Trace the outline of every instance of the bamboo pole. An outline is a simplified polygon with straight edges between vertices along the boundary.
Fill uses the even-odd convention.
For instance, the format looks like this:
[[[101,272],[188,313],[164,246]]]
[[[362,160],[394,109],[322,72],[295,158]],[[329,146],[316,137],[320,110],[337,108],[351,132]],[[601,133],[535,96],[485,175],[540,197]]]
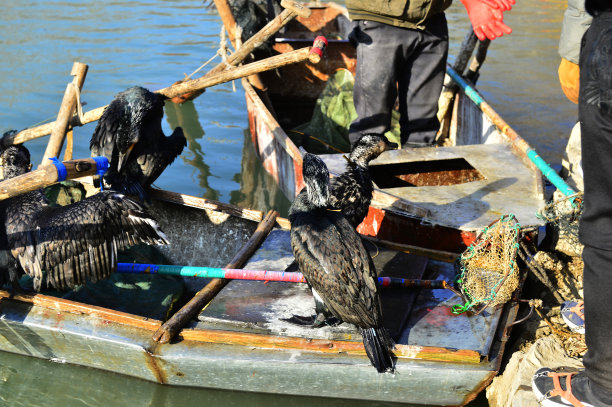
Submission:
[[[281,0],[281,6],[285,8],[282,12],[267,24],[259,31],[245,42],[223,62],[217,65],[202,77],[208,77],[223,71],[244,61],[247,56],[298,15],[307,19],[311,15],[311,10],[298,2],[290,0]],[[236,23],[229,7],[226,1],[219,0],[215,0],[216,6],[224,24],[231,19],[232,23],[231,33],[227,26],[226,27],[231,41],[235,46],[235,33],[233,28]],[[173,97],[172,100],[175,103],[183,103],[200,95],[204,91],[197,91]],[[185,80],[177,82],[181,84]]]
[[[240,269],[222,268],[199,266],[166,265],[154,264],[127,263],[117,263],[117,273],[132,274],[156,274],[186,277],[231,279],[240,280],[275,282],[302,283],[308,283],[301,272],[293,272],[270,270],[260,270]],[[446,289],[453,290],[452,286],[447,280],[431,280],[409,279],[394,277],[377,277],[377,284],[382,287],[424,288],[429,289]]]
[[[163,344],[168,343],[179,333],[181,329],[199,313],[227,284],[230,280],[217,278],[212,280],[201,290],[184,306],[159,328],[154,334],[152,339]],[[269,211],[247,243],[242,247],[226,267],[234,269],[242,267],[255,251],[261,244],[275,224],[275,220],[278,215],[277,211]]]
[[[251,220],[257,222],[261,222],[266,214],[260,211],[246,208],[242,208],[234,205],[200,197],[196,197],[184,194],[158,189],[150,188],[149,195],[153,198],[167,202],[175,203],[201,209],[210,210],[224,213],[241,218]],[[276,224],[283,229],[290,230],[291,226],[288,218],[276,217]]]
[[[471,27],[461,44],[461,48],[453,65],[453,69],[462,73],[465,69],[473,52],[478,40]],[[445,75],[444,87],[439,100],[438,107],[438,112],[437,116],[440,122],[442,122],[446,115],[456,93],[458,87],[449,75]]]
[[[287,65],[302,62],[306,60],[312,63],[318,63],[321,58],[320,52],[325,48],[325,43],[319,38],[312,47],[306,47],[293,51],[274,56],[244,65],[226,70],[210,76],[191,80],[158,90],[157,92],[169,98],[193,91],[197,91],[212,86],[230,81],[257,73],[274,69]]]
[[[58,157],[63,145],[69,125],[70,119],[74,116],[77,100],[77,96],[76,91],[80,92],[83,86],[88,69],[88,65],[78,62],[74,62],[71,72],[73,78],[72,82],[67,85],[57,118],[55,122],[42,160],[40,165],[47,165],[49,162],[49,158]]]
[[[274,69],[290,64],[302,62],[306,60],[312,63],[318,63],[326,45],[324,38],[315,41],[314,47],[305,47],[301,49],[267,58],[259,61],[226,70],[211,76],[191,80],[158,90],[156,93],[161,93],[170,98],[186,93],[227,82],[256,73]],[[2,137],[0,144],[5,148],[11,145],[23,143],[50,134],[56,122],[52,122],[28,129]],[[82,122],[76,116],[69,122],[72,127],[83,125],[98,120],[102,115],[107,106],[103,106],[84,113]]]
[[[43,165],[38,169],[16,177],[0,182],[0,200],[2,200],[48,186],[60,181],[86,176],[94,175],[101,171],[105,171],[108,167],[108,160],[104,157],[95,157],[61,162],[56,161],[55,165]]]
[[[466,96],[470,98],[512,144],[513,148],[533,163],[553,185],[561,191],[566,196],[575,194],[575,192],[538,154],[518,133],[516,133],[482,97],[478,92],[461,77],[461,76],[448,65],[447,72],[452,78],[462,89]]]
[[[479,71],[486,58],[487,53],[491,42],[488,38],[484,40],[479,42],[477,50],[472,60],[468,69],[465,74],[465,78],[469,81],[474,84],[476,83],[479,77]]]

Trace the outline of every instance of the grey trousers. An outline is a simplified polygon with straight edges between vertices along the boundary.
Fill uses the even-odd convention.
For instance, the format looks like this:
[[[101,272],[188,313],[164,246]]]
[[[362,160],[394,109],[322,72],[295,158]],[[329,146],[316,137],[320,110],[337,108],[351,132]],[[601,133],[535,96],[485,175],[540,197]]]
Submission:
[[[430,19],[425,30],[401,28],[366,20],[358,20],[349,38],[356,47],[357,59],[354,93],[354,102],[358,118],[350,125],[349,138],[353,145],[361,135],[369,133],[383,133],[389,130],[391,122],[391,111],[398,99],[399,103],[401,140],[403,146],[432,144],[440,125],[437,119],[438,101],[443,83],[448,52],[448,29],[445,15],[442,13]]]

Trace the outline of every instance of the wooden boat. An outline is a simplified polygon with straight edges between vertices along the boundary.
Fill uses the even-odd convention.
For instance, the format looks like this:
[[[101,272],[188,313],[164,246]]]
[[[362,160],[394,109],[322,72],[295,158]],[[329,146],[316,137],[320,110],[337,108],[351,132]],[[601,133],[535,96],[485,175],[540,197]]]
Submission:
[[[542,175],[522,151],[516,148],[499,128],[463,93],[459,93],[451,110],[453,116],[445,119],[449,146],[386,152],[371,163],[371,171],[377,188],[367,217],[358,229],[359,233],[385,240],[445,251],[460,252],[473,242],[477,233],[504,214],[514,213],[525,231],[535,230],[544,223],[535,215],[544,204]],[[317,64],[297,64],[284,67],[275,72],[260,73],[257,81],[242,80],[246,98],[252,141],[265,168],[276,180],[287,197],[292,200],[304,185],[301,176],[301,155],[292,138],[291,129],[310,120],[317,100],[329,77],[340,68],[355,72],[355,50],[347,41],[346,9],[333,3],[318,3],[310,5],[312,13],[309,18],[298,17],[289,23],[281,38],[277,37],[273,46],[274,52],[283,53],[305,46],[317,35],[325,35],[329,40],[325,57]],[[341,154],[322,154],[333,176],[344,171],[345,162]],[[231,30],[227,16],[223,16],[226,27]]]
[[[170,310],[177,307],[206,282],[191,278],[144,275],[139,281],[122,280],[115,284],[96,283],[63,294],[15,295],[0,291],[0,350],[62,363],[92,367],[167,385],[200,387],[280,394],[402,402],[429,405],[460,405],[468,402],[492,380],[499,368],[507,336],[507,327],[516,317],[517,305],[488,310],[477,316],[454,315],[448,310],[461,300],[449,290],[382,288],[384,322],[397,342],[396,374],[378,374],[365,355],[358,331],[348,324],[318,329],[294,325],[284,320],[294,314],[311,315],[315,306],[306,284],[232,280],[172,343],[160,344],[150,339]],[[171,242],[170,246],[154,247],[149,251],[131,250],[123,254],[124,261],[152,262],[221,267],[239,250],[256,228],[263,213],[170,192],[154,190],[152,207]],[[375,262],[380,275],[449,280],[454,276],[453,264],[379,247]],[[249,269],[283,270],[292,260],[287,220],[280,219],[244,267]],[[160,288],[154,313],[149,306],[153,293],[136,289],[147,285]]]

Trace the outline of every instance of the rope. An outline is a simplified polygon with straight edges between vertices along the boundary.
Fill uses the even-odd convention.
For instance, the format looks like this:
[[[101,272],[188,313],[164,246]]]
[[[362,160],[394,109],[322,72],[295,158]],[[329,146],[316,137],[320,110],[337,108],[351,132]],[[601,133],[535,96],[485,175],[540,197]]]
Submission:
[[[226,68],[230,68],[233,66],[227,62],[227,56],[232,53],[227,45],[227,39],[226,32],[223,26],[220,33],[219,47],[215,54],[190,74],[185,76],[185,80],[189,80],[197,73],[219,56],[222,58],[222,62],[226,65]],[[236,27],[237,33],[240,29],[239,26]],[[237,43],[239,41],[237,38]]]

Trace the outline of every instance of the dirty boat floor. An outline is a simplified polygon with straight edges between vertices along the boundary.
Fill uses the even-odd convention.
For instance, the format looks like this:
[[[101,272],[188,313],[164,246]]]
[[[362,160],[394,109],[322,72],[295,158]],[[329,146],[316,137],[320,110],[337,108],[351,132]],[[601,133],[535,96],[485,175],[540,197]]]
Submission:
[[[198,328],[216,329],[294,337],[352,341],[361,342],[361,335],[355,327],[349,324],[316,328],[296,325],[285,320],[294,315],[309,316],[314,314],[314,300],[307,284],[243,281],[234,280],[228,284],[199,316]],[[486,310],[479,316],[455,315],[449,311],[452,305],[461,303],[461,299],[449,290],[442,290],[394,288],[380,288],[384,325],[390,332],[397,344],[474,351],[486,360],[489,354],[501,316],[501,310]],[[452,280],[455,274],[454,265],[377,247],[366,241],[366,246],[373,256],[379,275],[407,278],[440,279]],[[284,270],[293,262],[289,231],[274,230],[244,268],[249,269]]]
[[[429,212],[426,218],[429,222],[462,230],[480,230],[504,215],[513,213],[523,227],[536,227],[545,224],[535,215],[545,204],[537,178],[542,175],[533,169],[514,153],[507,143],[444,147],[394,150],[387,152],[371,162],[370,169],[375,184],[381,189]],[[347,161],[339,154],[320,155],[333,175],[338,175],[345,171]]]

